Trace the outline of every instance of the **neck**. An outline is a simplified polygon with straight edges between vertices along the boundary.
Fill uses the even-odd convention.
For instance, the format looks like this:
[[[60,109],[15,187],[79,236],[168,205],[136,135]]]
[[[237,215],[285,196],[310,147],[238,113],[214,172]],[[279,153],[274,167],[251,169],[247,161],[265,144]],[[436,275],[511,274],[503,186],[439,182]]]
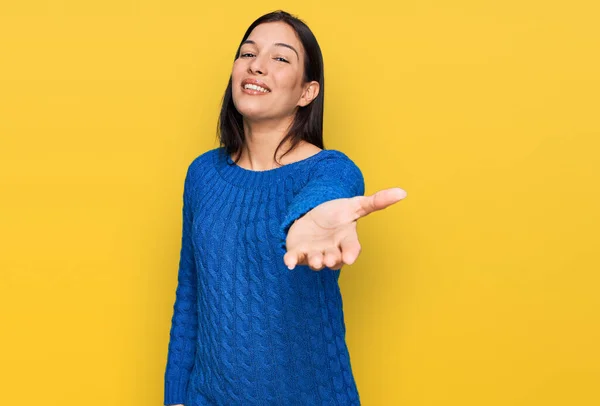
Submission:
[[[244,132],[245,142],[238,154],[239,158],[238,165],[252,170],[259,171],[267,170],[275,168],[279,166],[275,161],[273,157],[277,147],[284,137],[291,123],[293,116],[284,120],[274,121],[266,121],[254,122],[244,119]],[[281,155],[287,151],[290,147],[290,142],[289,140],[279,149],[277,159],[280,160]]]

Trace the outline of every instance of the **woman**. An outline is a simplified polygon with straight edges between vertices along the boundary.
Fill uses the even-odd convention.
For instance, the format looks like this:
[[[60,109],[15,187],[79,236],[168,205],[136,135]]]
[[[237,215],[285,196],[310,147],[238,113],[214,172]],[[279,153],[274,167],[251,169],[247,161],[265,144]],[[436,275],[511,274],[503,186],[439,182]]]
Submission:
[[[318,43],[309,28],[300,20],[281,10],[259,17],[247,30],[236,54],[219,121],[221,147],[206,152],[194,159],[188,168],[184,185],[182,246],[165,376],[165,405],[359,405],[360,401],[345,340],[345,328],[338,280],[341,266],[354,262],[360,251],[356,230],[356,219],[395,203],[406,195],[402,189],[389,189],[364,197],[364,180],[360,170],[344,153],[323,149],[322,128],[324,84],[322,58]]]

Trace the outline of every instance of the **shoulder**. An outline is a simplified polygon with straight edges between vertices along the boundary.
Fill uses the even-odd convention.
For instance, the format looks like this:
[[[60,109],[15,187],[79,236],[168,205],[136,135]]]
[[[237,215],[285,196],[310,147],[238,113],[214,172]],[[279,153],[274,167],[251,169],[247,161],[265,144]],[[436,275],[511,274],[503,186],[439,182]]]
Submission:
[[[206,171],[209,166],[213,165],[216,155],[221,148],[215,148],[204,152],[192,159],[192,161],[188,165],[187,172],[187,176],[189,176],[198,173],[202,173]]]
[[[353,175],[358,175],[362,176],[362,172],[356,162],[348,155],[342,151],[331,149],[321,150],[313,165],[312,170],[321,171],[327,171],[332,170],[338,172],[338,175],[348,174]]]
[[[355,194],[364,195],[364,177],[362,172],[357,163],[347,154],[338,150],[328,149],[319,153],[310,169],[309,180],[317,181],[321,179],[328,182],[344,184],[354,190]]]
[[[207,151],[193,158],[187,167],[186,174],[185,172],[184,189],[186,194],[191,194],[206,181],[206,177],[210,172],[211,167],[214,167],[213,162],[213,158],[218,149],[216,148]]]

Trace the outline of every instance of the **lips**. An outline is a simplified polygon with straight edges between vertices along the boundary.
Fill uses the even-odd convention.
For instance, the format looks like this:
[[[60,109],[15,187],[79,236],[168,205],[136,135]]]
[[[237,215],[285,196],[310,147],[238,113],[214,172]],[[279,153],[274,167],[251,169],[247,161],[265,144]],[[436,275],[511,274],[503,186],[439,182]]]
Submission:
[[[253,84],[261,87],[269,91],[270,92],[271,90],[265,83],[259,80],[254,79],[250,78],[246,78],[248,79],[244,79],[241,84],[242,88],[247,84]]]

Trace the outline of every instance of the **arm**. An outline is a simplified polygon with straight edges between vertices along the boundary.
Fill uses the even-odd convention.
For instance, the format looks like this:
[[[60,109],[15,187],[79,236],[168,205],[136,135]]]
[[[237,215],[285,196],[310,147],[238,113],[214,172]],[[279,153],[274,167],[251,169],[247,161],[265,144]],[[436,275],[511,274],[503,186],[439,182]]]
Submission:
[[[351,159],[344,155],[334,155],[316,163],[307,182],[294,197],[290,203],[280,229],[281,238],[284,249],[285,247],[285,241],[289,230],[293,223],[310,211],[321,204],[334,199],[348,198],[364,195],[365,189],[365,185],[364,178],[360,169]]]
[[[364,181],[360,170],[348,159],[338,159],[338,162],[319,162],[312,172],[309,180],[293,199],[289,207],[281,227],[283,248],[286,252],[283,259],[287,267],[291,270],[297,265],[307,265],[314,270],[320,270],[326,267],[332,270],[339,270],[345,264],[353,264],[361,251],[356,226],[357,220],[375,211],[382,210],[406,197],[406,192],[398,187],[381,190],[371,196],[364,196]]]
[[[164,381],[164,405],[182,404],[185,400],[189,378],[193,367],[196,350],[197,330],[198,326],[197,301],[197,271],[194,258],[192,239],[192,201],[193,191],[192,187],[193,179],[192,165],[189,165],[184,184],[182,218],[182,234],[180,256],[178,272],[178,283],[171,322],[170,337]]]

